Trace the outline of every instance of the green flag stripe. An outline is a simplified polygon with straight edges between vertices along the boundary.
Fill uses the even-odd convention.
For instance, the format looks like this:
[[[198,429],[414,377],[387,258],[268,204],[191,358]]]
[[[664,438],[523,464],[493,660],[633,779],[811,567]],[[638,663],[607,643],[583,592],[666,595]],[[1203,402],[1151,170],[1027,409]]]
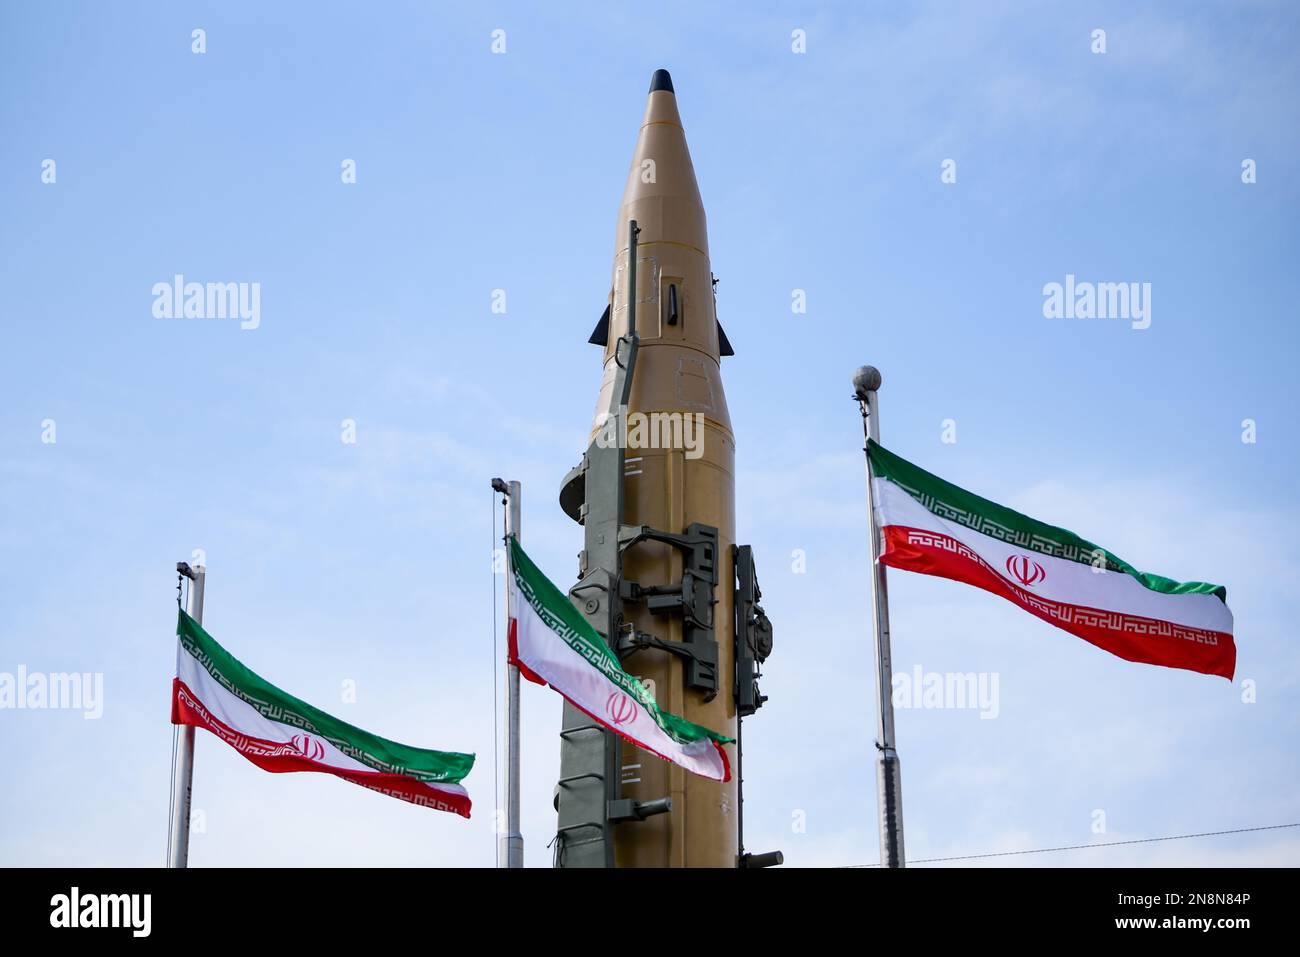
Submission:
[[[338,719],[284,692],[250,670],[221,646],[193,619],[181,609],[178,622],[178,638],[183,646],[220,684],[271,720],[302,729],[327,740],[345,754],[376,770],[404,774],[422,781],[459,783],[474,765],[474,755],[409,747],[367,732]]]
[[[868,452],[875,475],[898,485],[928,510],[942,518],[1030,551],[1087,565],[1104,566],[1109,570],[1128,574],[1153,591],[1171,594],[1213,594],[1226,604],[1226,590],[1224,586],[1200,582],[1180,582],[1151,573],[1141,572],[1113,554],[1065,529],[1039,521],[962,489],[897,456],[873,440],[868,440]]]
[[[643,706],[663,731],[680,743],[687,744],[707,738],[722,743],[731,743],[733,739],[660,709],[653,696],[643,684],[624,670],[619,660],[596,631],[566,596],[535,565],[512,535],[510,541],[512,566],[520,594],[551,629],[567,644],[623,691]]]

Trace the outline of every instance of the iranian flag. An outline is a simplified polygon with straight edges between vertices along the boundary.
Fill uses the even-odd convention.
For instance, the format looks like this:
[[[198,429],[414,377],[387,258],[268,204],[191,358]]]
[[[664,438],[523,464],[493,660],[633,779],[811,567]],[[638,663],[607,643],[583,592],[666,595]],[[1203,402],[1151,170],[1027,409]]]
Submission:
[[[583,712],[636,746],[704,777],[724,782],[730,778],[729,762],[722,745],[734,740],[660,709],[649,689],[623,669],[617,657],[564,593],[544,576],[511,535],[512,615],[509,625],[509,660],[528,680],[550,686]]]
[[[471,802],[460,782],[473,766],[474,755],[413,748],[376,736],[339,720],[290,695],[255,674],[221,647],[194,619],[181,610],[178,625],[177,673],[173,683],[172,723],[205,728],[264,770],[275,772],[322,771],[410,803],[470,817]]]
[[[1122,559],[1067,530],[1040,522],[946,482],[869,440],[868,452],[874,476],[875,518],[883,540],[880,561],[885,565],[971,584],[1001,596],[1034,615],[1123,659],[1222,676],[1231,680],[1236,666],[1232,619],[1223,586],[1197,582],[1180,582],[1137,570]]]

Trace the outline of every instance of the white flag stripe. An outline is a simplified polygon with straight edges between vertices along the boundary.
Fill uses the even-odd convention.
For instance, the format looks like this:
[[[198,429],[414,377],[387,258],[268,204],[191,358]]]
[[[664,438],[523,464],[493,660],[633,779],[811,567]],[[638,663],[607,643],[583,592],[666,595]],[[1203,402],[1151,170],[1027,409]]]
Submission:
[[[213,717],[232,729],[250,737],[279,744],[291,744],[295,735],[303,734],[303,730],[271,720],[218,682],[197,659],[178,642],[177,676],[203,704]],[[315,762],[344,770],[362,772],[374,770],[345,754],[323,738],[310,735],[324,746],[324,755]]]
[[[201,663],[178,642],[177,647],[177,676],[216,720],[239,733],[255,739],[291,746],[295,736],[306,734],[321,746],[323,753],[317,757],[306,757],[314,763],[353,773],[380,774],[379,770],[364,764],[344,753],[322,736],[270,719],[216,680]],[[461,785],[451,783],[420,781],[422,785],[438,790],[462,795],[467,793]]]
[[[1021,586],[1007,570],[1006,562],[1014,556],[1026,556],[1043,567],[1045,575],[1027,589],[1046,599],[1118,613],[1141,616],[1185,626],[1232,634],[1233,616],[1223,601],[1211,594],[1172,594],[1154,591],[1124,572],[1096,569],[1092,566],[1027,550],[989,536],[963,525],[948,521],[930,511],[899,486],[885,478],[875,478],[878,527],[896,525],[941,533],[959,541],[980,555],[1005,579]]]
[[[552,630],[513,584],[512,606],[516,615],[516,639],[519,658],[527,668],[595,719],[633,740],[640,746],[695,773],[720,781],[726,777],[726,767],[719,748],[707,738],[687,744],[679,743],[663,731],[647,710],[635,701]]]

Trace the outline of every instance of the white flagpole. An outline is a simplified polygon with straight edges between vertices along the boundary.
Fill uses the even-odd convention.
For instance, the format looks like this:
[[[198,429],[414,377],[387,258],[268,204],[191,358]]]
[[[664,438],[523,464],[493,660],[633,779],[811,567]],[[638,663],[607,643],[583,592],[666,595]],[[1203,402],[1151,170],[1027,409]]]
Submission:
[[[867,455],[866,470],[870,532],[871,588],[874,613],[874,641],[877,664],[877,772],[880,842],[880,864],[885,867],[902,868],[905,864],[902,806],[901,767],[896,747],[892,693],[892,668],[886,570],[879,560],[881,547],[880,534],[876,519],[874,482],[870,459]],[[862,366],[853,378],[856,398],[861,410],[865,438],[879,442],[878,390],[881,384],[881,375],[874,366]]]
[[[506,676],[507,713],[506,718],[506,809],[505,832],[499,840],[498,866],[521,869],[524,865],[524,842],[520,827],[520,675],[516,666],[508,664]],[[517,481],[504,482],[494,478],[492,487],[506,496],[507,503],[505,527],[506,557],[506,577],[505,600],[507,627],[515,612],[512,601],[512,588],[513,576],[508,545],[511,537],[519,538],[521,507],[521,484]]]
[[[192,725],[178,725],[174,743],[171,816],[168,838],[168,868],[187,868],[188,864],[195,729]],[[202,623],[206,568],[201,565],[191,567],[181,562],[177,567],[178,572],[190,579],[187,613],[198,623]]]

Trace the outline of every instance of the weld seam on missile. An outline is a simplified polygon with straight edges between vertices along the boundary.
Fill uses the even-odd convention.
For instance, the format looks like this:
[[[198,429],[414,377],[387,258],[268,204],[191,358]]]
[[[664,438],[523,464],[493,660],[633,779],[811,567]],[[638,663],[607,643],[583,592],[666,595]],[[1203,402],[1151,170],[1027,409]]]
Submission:
[[[672,240],[649,240],[645,242],[638,242],[638,250],[657,245],[668,245],[683,248],[697,253],[707,258],[708,254],[705,250],[700,249],[694,245]],[[620,251],[620,254],[625,254],[628,247],[624,246]],[[638,263],[651,257],[642,257],[638,256]],[[638,302],[646,301],[638,299]]]

